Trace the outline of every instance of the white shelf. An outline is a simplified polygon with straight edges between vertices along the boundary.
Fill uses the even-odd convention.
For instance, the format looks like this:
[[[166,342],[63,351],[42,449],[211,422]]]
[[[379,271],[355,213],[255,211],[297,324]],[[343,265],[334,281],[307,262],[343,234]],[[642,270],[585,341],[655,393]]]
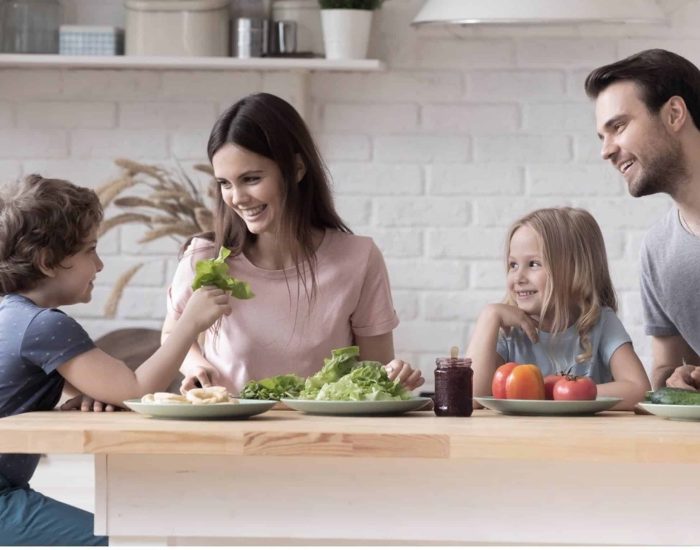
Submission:
[[[343,71],[362,72],[383,71],[386,67],[381,61],[372,59],[354,60],[329,60],[321,58],[261,58],[243,59],[223,57],[163,57],[129,56],[86,56],[19,54],[0,54],[0,68],[56,68],[79,69],[97,69],[172,70],[217,70],[240,71],[296,71],[300,72],[319,71]]]

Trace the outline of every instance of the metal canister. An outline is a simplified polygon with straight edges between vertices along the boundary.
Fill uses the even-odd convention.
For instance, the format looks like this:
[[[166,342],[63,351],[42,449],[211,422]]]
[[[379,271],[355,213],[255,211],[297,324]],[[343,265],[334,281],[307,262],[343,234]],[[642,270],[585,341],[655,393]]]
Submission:
[[[232,57],[245,58],[262,57],[268,53],[269,41],[269,23],[267,19],[242,17],[234,20],[234,27],[232,49]]]
[[[289,55],[297,52],[297,25],[296,21],[282,20],[273,22],[272,37],[272,42],[271,53],[281,55]]]

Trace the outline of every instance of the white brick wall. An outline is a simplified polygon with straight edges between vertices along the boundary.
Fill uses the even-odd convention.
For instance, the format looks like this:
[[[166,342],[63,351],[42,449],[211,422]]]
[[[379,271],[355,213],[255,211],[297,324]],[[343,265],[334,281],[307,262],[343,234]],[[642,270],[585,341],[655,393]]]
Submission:
[[[116,120],[116,103],[81,101],[70,102],[64,101],[29,101],[18,104],[16,109],[17,117],[17,127],[22,128],[38,129],[55,128],[71,129],[76,128],[114,128]]]
[[[646,228],[669,206],[668,198],[631,199],[615,172],[600,160],[592,107],[581,88],[586,74],[594,67],[648,47],[667,47],[700,64],[699,2],[660,0],[671,21],[666,26],[571,26],[414,29],[409,24],[422,0],[388,0],[376,19],[372,50],[389,64],[384,73],[315,73],[309,81],[309,120],[332,173],[338,207],[343,217],[357,232],[373,236],[385,255],[402,324],[395,333],[398,354],[422,367],[431,381],[434,358],[456,344],[463,348],[480,307],[503,296],[502,252],[506,228],[517,217],[537,207],[569,204],[590,209],[603,227],[623,318],[647,364],[650,350],[643,332],[637,280],[639,247]],[[298,102],[301,87],[298,75],[276,73],[190,71],[14,70],[0,70],[0,176],[5,180],[36,171],[93,187],[116,175],[110,160],[120,156],[159,162],[178,160],[185,166],[204,159],[207,134],[216,114],[245,94],[264,89]],[[70,308],[94,336],[122,326],[158,326],[163,315],[167,282],[173,273],[178,244],[170,238],[143,246],[136,243],[143,230],[136,226],[109,233],[99,247],[106,263],[92,305]],[[117,274],[140,260],[147,263],[127,290],[116,320],[102,319],[100,309]]]

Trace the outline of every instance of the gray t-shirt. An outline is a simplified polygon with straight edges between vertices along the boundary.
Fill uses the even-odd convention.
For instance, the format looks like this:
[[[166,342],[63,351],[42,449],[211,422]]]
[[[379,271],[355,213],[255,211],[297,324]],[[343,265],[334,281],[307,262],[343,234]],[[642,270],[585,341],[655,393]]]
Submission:
[[[645,323],[645,333],[654,336],[673,336],[680,335],[696,353],[700,354],[700,239],[688,233],[681,225],[677,208],[673,207],[666,215],[650,229],[644,239],[641,251],[641,293]]]
[[[42,308],[21,295],[9,294],[0,302],[0,418],[32,411],[53,410],[61,396],[64,380],[56,369],[69,360],[95,347],[93,342],[84,330],[76,321],[59,310]],[[17,454],[0,454],[0,474],[15,487],[26,487],[38,463],[39,455]]]
[[[632,341],[618,317],[611,308],[606,307],[601,310],[600,319],[589,334],[592,347],[592,356],[588,361],[576,364],[576,356],[583,352],[575,326],[571,326],[565,331],[557,335],[542,331],[539,332],[539,341],[533,344],[520,328],[513,328],[507,338],[501,331],[497,344],[497,352],[506,362],[529,363],[537,365],[545,376],[562,371],[573,375],[590,377],[598,384],[613,381],[610,365],[610,360],[615,351],[622,345]]]

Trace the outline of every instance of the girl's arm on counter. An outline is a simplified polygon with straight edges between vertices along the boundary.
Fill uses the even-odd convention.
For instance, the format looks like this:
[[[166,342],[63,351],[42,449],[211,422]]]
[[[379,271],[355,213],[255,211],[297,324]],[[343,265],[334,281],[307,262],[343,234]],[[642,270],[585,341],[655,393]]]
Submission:
[[[501,326],[507,330],[513,327],[520,327],[533,342],[537,342],[537,326],[534,320],[523,311],[516,307],[505,304],[489,304],[481,311],[467,349],[467,357],[471,358],[474,375],[474,396],[491,396],[491,383],[496,369],[504,363],[504,358],[497,353],[497,344],[499,332]]]
[[[613,408],[616,410],[632,410],[636,404],[644,399],[645,392],[651,389],[650,382],[642,364],[631,343],[628,342],[620,346],[613,354],[610,360],[610,367],[614,382],[597,385],[598,396],[611,397],[620,397],[624,400]]]

